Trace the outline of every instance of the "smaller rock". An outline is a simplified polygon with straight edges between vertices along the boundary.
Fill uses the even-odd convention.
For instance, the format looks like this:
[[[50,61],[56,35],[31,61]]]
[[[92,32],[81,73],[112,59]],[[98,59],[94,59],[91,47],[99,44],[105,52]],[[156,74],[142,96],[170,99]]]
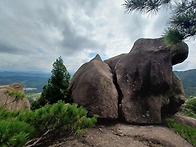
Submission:
[[[4,105],[5,107],[6,105],[6,109],[10,111],[25,109],[30,110],[30,103],[26,96],[22,99],[17,100],[13,97],[10,96],[5,93],[6,90],[13,91],[18,91],[24,94],[24,91],[21,85],[17,83],[13,83],[15,84],[8,85],[4,85],[0,86],[0,106]]]
[[[176,114],[178,115],[173,115],[172,118],[176,120],[174,121],[176,121],[183,124],[183,125],[190,126],[194,128],[196,128],[196,119],[191,117],[180,115],[182,114]]]

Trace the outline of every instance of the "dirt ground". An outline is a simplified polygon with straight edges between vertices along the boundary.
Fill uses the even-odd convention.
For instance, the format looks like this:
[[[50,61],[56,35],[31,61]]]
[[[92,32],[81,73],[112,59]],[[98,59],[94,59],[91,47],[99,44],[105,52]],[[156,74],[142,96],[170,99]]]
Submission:
[[[71,138],[58,140],[52,145],[49,147],[193,147],[192,145],[182,138],[171,129],[168,128],[164,126],[158,126],[152,125],[144,126],[125,124],[119,123],[117,123],[109,126],[103,125],[97,125],[96,127],[89,129],[88,133],[83,136],[83,137],[76,139]]]

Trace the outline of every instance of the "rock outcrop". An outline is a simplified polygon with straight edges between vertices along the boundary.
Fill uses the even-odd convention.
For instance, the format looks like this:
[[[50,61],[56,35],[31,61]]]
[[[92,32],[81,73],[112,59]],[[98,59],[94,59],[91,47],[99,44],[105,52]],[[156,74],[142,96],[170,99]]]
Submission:
[[[50,147],[63,147],[67,146],[72,147],[70,146],[85,147],[118,147],[194,147],[189,142],[184,139],[178,134],[169,128],[164,126],[150,125],[144,126],[125,124],[118,123],[113,125],[108,126],[100,125],[93,128],[90,128],[86,134],[83,137],[79,138],[68,138],[60,139],[54,142]]]
[[[176,113],[181,105],[185,101],[185,96],[181,81],[178,79],[172,71],[172,65],[183,62],[188,57],[188,47],[185,43],[181,43],[171,46],[166,46],[162,38],[158,39],[140,39],[136,41],[131,51],[127,54],[122,54],[107,60],[104,62],[98,57],[97,57],[88,63],[84,64],[75,74],[72,79],[70,88],[74,102],[84,106],[88,110],[90,114],[97,114],[103,118],[115,118],[117,117],[122,118],[127,122],[131,123],[154,124],[161,123],[161,119],[162,115]],[[108,117],[111,112],[113,117]],[[118,110],[118,117],[117,113]]]
[[[22,99],[17,99],[14,97],[10,96],[4,92],[7,91],[18,91],[24,94],[24,91],[21,85],[17,83],[13,83],[15,84],[7,85],[0,86],[0,106],[4,105],[5,107],[6,105],[6,109],[10,111],[25,109],[30,110],[30,103],[26,96]]]

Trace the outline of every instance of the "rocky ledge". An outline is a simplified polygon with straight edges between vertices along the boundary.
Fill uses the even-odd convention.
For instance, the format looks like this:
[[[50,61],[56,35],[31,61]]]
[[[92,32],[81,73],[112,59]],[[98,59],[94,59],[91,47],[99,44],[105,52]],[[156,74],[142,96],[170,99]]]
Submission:
[[[154,125],[150,125],[144,126],[125,124],[119,123],[117,123],[112,125],[110,124],[109,126],[103,125],[97,125],[96,127],[89,129],[87,134],[80,138],[76,138],[72,137],[68,138],[63,138],[55,141],[50,147],[63,147],[67,146],[72,147],[72,146],[79,147],[105,147],[103,146],[110,147],[193,147],[193,146],[179,135],[174,132],[173,130],[168,128],[169,127]],[[194,123],[196,123],[196,120],[194,120]]]

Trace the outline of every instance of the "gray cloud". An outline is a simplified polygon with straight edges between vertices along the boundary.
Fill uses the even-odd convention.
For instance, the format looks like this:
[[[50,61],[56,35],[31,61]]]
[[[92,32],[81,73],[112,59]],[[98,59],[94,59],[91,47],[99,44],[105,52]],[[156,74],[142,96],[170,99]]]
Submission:
[[[0,53],[16,54],[28,54],[31,52],[26,53],[28,52],[24,52],[24,50],[20,49],[18,49],[18,48],[14,46],[10,46],[7,44],[3,45],[5,44],[0,44]]]
[[[129,52],[135,40],[142,37],[160,37],[163,31],[169,15],[162,10],[158,15],[151,17],[141,15],[137,13],[125,14],[125,10],[123,6],[124,0],[73,0],[69,1],[61,0],[56,1],[34,0],[6,0],[0,2],[0,63],[0,70],[5,70],[44,71],[48,72],[52,69],[52,64],[59,55],[63,57],[66,66],[70,72],[76,71],[82,63],[89,61],[93,54],[99,53],[102,57],[107,58],[123,53]],[[190,56],[189,60],[189,67],[194,67],[193,56]],[[192,49],[196,44],[191,45]],[[191,54],[195,54],[194,50]]]
[[[87,0],[78,0],[76,1],[72,1],[72,3],[74,6],[76,12],[81,10],[82,9],[85,13],[86,15],[90,17],[94,17],[97,11],[101,11],[100,10],[99,8],[100,4],[104,4],[104,0],[89,0],[91,1]]]
[[[70,28],[66,28],[63,32],[63,35],[62,46],[70,51],[68,52],[70,53],[77,52],[78,50],[87,49],[85,48],[94,49],[99,48],[104,46],[100,44],[94,40],[90,38],[92,36],[89,36],[79,35],[73,28],[69,27]]]

